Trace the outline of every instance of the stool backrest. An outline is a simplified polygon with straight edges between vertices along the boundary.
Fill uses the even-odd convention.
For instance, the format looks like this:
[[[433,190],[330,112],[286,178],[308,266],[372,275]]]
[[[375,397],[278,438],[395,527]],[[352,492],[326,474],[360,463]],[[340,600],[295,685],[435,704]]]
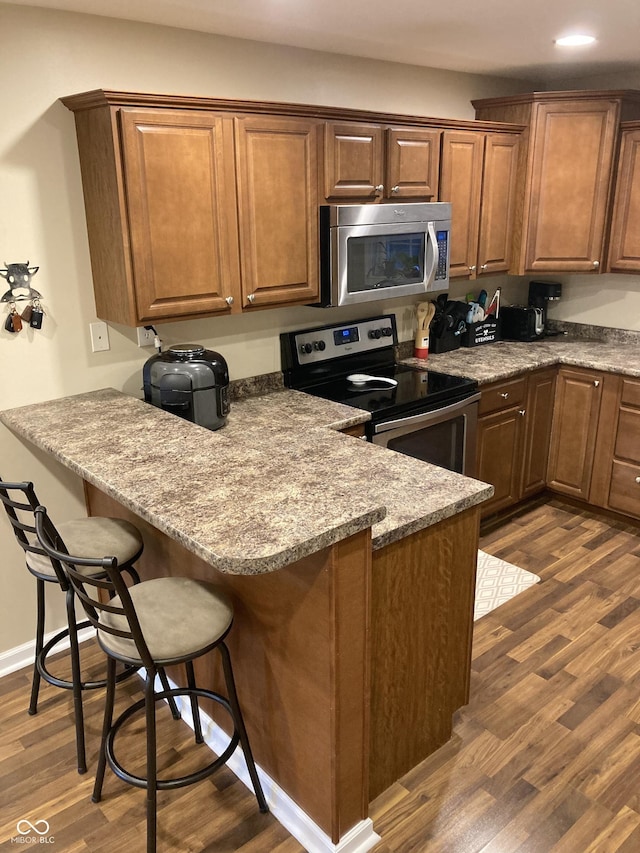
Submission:
[[[30,553],[42,556],[48,555],[39,542],[35,527],[35,509],[40,505],[32,482],[10,482],[4,481],[0,477],[0,500],[3,504],[13,529],[17,541],[25,553]],[[69,583],[63,570],[52,561],[52,565],[59,583],[64,591],[68,589]],[[60,550],[65,550],[64,543],[52,522],[50,529],[53,544]]]
[[[153,660],[144,639],[136,611],[116,557],[93,558],[69,554],[66,548],[62,551],[56,548],[55,529],[44,506],[38,506],[35,510],[35,529],[39,543],[51,560],[66,574],[92,625],[100,631],[133,641],[144,665],[149,669],[154,669]],[[93,572],[83,572],[82,567],[93,569]]]

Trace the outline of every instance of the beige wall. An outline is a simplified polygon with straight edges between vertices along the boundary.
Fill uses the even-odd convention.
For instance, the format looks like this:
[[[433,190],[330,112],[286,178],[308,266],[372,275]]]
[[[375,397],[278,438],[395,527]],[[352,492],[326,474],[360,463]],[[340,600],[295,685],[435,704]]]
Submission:
[[[302,102],[466,119],[473,117],[470,99],[530,90],[536,85],[338,56],[87,16],[0,4],[2,107],[0,142],[2,202],[0,209],[0,259],[4,262],[30,262],[41,267],[33,285],[43,293],[46,315],[43,330],[10,335],[0,328],[0,409],[110,386],[141,397],[141,368],[151,351],[136,348],[133,330],[110,326],[111,350],[92,354],[88,329],[95,316],[73,117],[58,100],[61,96],[96,88]],[[169,324],[159,329],[166,344],[197,341],[222,352],[229,363],[232,379],[279,369],[278,333],[282,330],[329,320],[329,316],[310,308],[269,310],[248,317],[224,318]],[[83,513],[82,489],[77,479],[56,463],[25,445],[0,425],[1,476],[6,479],[33,479],[43,500],[60,520]],[[0,525],[3,559],[0,593],[0,654],[30,640],[33,635],[33,589],[3,516]],[[396,309],[404,338],[411,337],[412,307],[380,304],[374,310]],[[523,283],[495,280],[487,288],[502,283],[515,294]],[[56,605],[50,628],[63,621],[62,608]],[[331,319],[361,316],[361,312],[332,312]],[[451,293],[462,296],[467,286],[462,283]]]

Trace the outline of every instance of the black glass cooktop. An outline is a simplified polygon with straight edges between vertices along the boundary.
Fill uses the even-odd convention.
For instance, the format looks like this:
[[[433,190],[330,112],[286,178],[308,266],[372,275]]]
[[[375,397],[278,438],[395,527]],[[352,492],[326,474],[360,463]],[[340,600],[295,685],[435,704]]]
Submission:
[[[422,412],[461,400],[477,391],[477,383],[473,380],[427,370],[417,370],[401,363],[385,367],[377,367],[369,373],[376,376],[395,380],[398,385],[392,386],[382,381],[371,380],[363,384],[355,384],[342,375],[308,387],[300,388],[310,394],[368,411],[375,420],[416,412]]]

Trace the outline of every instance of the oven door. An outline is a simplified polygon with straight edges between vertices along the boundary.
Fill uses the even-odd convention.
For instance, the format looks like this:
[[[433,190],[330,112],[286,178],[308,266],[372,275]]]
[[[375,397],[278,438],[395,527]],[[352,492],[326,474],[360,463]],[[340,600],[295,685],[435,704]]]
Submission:
[[[404,454],[471,477],[476,477],[476,447],[478,408],[480,397],[478,393],[459,401],[439,407],[431,411],[376,423],[370,425],[370,437],[372,442]]]

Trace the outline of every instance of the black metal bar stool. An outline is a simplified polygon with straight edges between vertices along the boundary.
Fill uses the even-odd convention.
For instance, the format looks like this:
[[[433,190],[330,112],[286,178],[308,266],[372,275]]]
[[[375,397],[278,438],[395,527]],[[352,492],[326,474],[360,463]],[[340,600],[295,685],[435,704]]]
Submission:
[[[41,678],[51,685],[73,691],[78,773],[86,773],[86,761],[82,697],[83,690],[106,687],[106,680],[82,681],[78,636],[78,631],[91,625],[87,620],[77,624],[74,605],[75,599],[73,588],[62,569],[52,561],[40,545],[36,536],[34,512],[39,503],[32,482],[5,482],[0,477],[0,498],[5,508],[17,540],[24,552],[27,570],[36,578],[37,605],[36,644],[29,714],[36,715]],[[107,552],[116,554],[120,565],[138,583],[139,578],[133,566],[143,550],[143,539],[135,526],[121,519],[97,517],[87,517],[60,523],[57,532],[57,541],[62,547],[94,556],[102,555]],[[67,627],[57,633],[45,644],[45,583],[57,583],[66,595]],[[57,677],[49,671],[47,658],[61,641],[69,638],[72,675],[70,681]],[[136,667],[129,667],[118,674],[118,681],[136,672]]]
[[[121,575],[122,568],[116,557],[92,558],[61,552],[55,546],[55,531],[43,506],[36,509],[36,531],[40,543],[53,562],[63,566],[90,621],[97,629],[99,642],[107,656],[107,689],[101,748],[92,800],[99,803],[107,762],[120,779],[147,791],[147,852],[156,851],[157,791],[183,787],[208,777],[230,758],[240,743],[242,748],[260,811],[267,812],[268,808],[256,769],[237,696],[229,652],[224,641],[233,623],[233,608],[227,596],[214,585],[182,577],[164,577],[145,581],[128,588]],[[165,699],[171,700],[180,696],[188,697],[192,708],[196,743],[203,743],[198,705],[198,697],[210,699],[226,710],[234,724],[229,744],[219,757],[198,771],[169,779],[158,779],[156,751],[156,702]],[[114,740],[122,725],[141,709],[145,712],[146,732],[146,777],[131,774],[117,759],[114,752]],[[144,699],[131,705],[113,721],[116,662],[145,668]],[[228,698],[196,685],[192,661],[214,649],[220,651]],[[185,664],[188,686],[155,691],[155,679],[168,665]]]

